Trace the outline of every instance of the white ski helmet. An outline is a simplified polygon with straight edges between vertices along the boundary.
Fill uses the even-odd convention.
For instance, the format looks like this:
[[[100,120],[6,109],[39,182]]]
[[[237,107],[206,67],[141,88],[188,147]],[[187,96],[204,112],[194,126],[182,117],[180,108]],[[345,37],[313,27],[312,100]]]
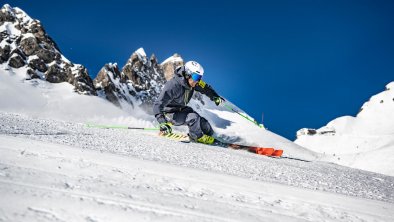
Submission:
[[[203,68],[198,62],[194,61],[189,61],[187,62],[186,62],[185,66],[185,70],[188,75],[197,74],[201,76],[202,77],[204,73],[204,69]]]

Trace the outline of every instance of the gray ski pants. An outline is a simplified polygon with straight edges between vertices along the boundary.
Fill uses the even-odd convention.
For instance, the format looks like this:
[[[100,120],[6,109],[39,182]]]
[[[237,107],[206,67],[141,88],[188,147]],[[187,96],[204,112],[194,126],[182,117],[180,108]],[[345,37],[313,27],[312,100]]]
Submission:
[[[189,129],[189,136],[194,140],[196,140],[205,134],[210,136],[213,135],[213,130],[210,124],[206,119],[202,117],[190,107],[187,107],[181,111],[174,113],[170,115],[167,114],[166,117],[172,119],[172,123],[176,126],[185,125],[187,125]]]

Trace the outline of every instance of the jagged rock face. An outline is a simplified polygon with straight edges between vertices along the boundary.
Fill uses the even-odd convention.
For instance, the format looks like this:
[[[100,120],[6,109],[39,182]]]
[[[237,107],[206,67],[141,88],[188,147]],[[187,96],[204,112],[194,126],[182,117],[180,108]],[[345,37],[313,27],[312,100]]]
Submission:
[[[164,72],[165,79],[168,81],[169,80],[172,78],[175,72],[175,69],[180,66],[184,65],[184,62],[182,58],[179,54],[174,54],[174,55],[166,60],[161,64],[163,72]]]
[[[11,47],[9,45],[5,45],[3,49],[3,47],[0,47],[0,63],[4,63],[5,62],[9,59],[11,50]]]
[[[87,72],[86,68],[80,65],[74,64],[67,60],[61,53],[57,45],[47,34],[39,21],[31,18],[23,11],[17,7],[13,8],[6,4],[0,9],[0,64],[5,63],[12,68],[16,68],[26,67],[29,78],[40,78],[53,83],[68,82],[75,86],[75,91],[82,94],[96,95],[93,83]]]
[[[8,21],[9,22],[15,22],[16,18],[14,14],[11,10],[6,10],[11,7],[8,5],[4,5],[1,10],[0,13],[0,25],[2,25],[6,22]]]
[[[18,50],[14,50],[14,51],[10,57],[8,62],[9,66],[13,67],[14,68],[19,68],[25,65],[26,64],[25,59],[26,61],[26,57]]]
[[[144,50],[141,48],[134,52],[131,56],[120,72],[117,65],[118,64],[106,64],[100,71],[94,81],[94,85],[97,89],[98,95],[107,99],[117,106],[124,108],[123,104],[128,103],[134,106],[138,105],[141,108],[148,113],[152,113],[152,105],[159,95],[162,88],[168,79],[172,78],[175,68],[183,64],[182,58],[177,54],[171,57],[161,64],[158,64],[157,58],[154,54],[148,59]],[[163,67],[171,72],[166,80]]]
[[[122,73],[120,71],[117,64],[110,64],[105,65],[99,72],[97,76],[93,82],[99,96],[104,98],[108,100],[118,107],[127,109],[127,104],[133,107],[136,102],[134,98],[136,94],[135,90],[132,85],[130,79]]]
[[[145,111],[150,112],[153,103],[159,95],[162,87],[165,84],[166,80],[164,76],[162,68],[158,63],[155,55],[153,55],[148,59],[143,49],[141,48],[133,53],[129,59],[126,64],[122,69],[122,74],[131,82],[129,82],[135,90],[135,99],[140,100],[140,105]]]
[[[96,90],[95,90],[93,85],[93,81],[90,76],[89,77],[88,71],[84,66],[80,65],[75,65],[68,68],[71,71],[66,72],[68,73],[68,82],[73,85],[74,85],[75,89],[76,92],[93,95],[97,95]]]

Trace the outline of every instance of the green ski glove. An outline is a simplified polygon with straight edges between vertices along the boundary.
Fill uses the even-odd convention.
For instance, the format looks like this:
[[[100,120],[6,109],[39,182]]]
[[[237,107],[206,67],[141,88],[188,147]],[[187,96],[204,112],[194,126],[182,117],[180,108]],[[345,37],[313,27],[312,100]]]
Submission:
[[[160,132],[164,134],[168,134],[172,133],[172,129],[171,127],[172,123],[168,122],[167,122],[160,124]]]
[[[225,99],[219,96],[217,97],[213,97],[213,99],[214,103],[218,106],[225,101]]]

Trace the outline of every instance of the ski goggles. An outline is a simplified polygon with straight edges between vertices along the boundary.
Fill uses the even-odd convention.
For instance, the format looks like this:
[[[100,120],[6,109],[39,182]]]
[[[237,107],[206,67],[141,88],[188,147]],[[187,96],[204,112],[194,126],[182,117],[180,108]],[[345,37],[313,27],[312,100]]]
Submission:
[[[192,80],[196,82],[200,81],[202,79],[202,75],[201,75],[197,73],[192,73],[191,76]]]

